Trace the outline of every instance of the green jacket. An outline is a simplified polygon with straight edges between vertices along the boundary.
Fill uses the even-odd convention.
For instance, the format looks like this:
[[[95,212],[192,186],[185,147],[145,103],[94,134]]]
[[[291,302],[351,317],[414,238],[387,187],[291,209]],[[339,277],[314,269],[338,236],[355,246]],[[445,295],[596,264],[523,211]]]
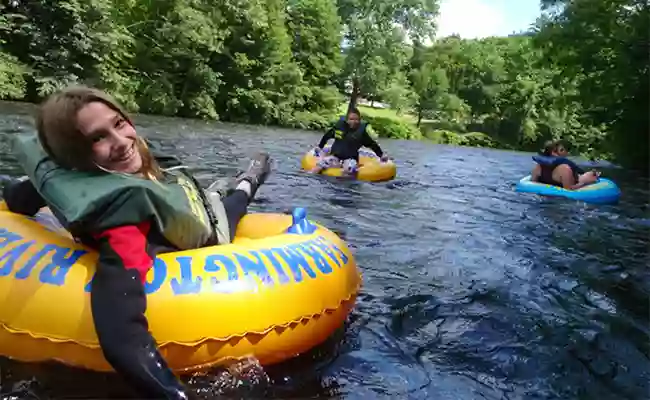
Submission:
[[[207,196],[181,165],[163,170],[164,177],[159,181],[153,181],[126,174],[97,171],[90,172],[69,170],[59,166],[47,156],[35,135],[15,137],[14,148],[18,159],[34,186],[60,221],[73,235],[78,236],[99,232],[119,226],[139,224],[149,220],[171,244],[182,250],[196,248],[214,243],[227,243],[231,240],[223,206],[218,196]],[[207,206],[216,218],[210,218]]]

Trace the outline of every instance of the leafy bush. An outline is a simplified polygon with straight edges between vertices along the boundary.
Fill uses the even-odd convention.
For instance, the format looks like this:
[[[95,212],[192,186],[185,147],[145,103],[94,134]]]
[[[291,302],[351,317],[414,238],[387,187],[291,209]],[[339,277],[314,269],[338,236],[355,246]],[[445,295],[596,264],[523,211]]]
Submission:
[[[0,99],[19,99],[23,97],[26,89],[26,83],[25,78],[27,74],[27,67],[20,63],[17,58],[10,54],[3,52],[0,48]]]
[[[495,148],[498,147],[498,142],[488,135],[484,133],[480,132],[472,132],[460,135],[461,137],[462,145],[466,146],[477,147]]]
[[[426,138],[438,144],[446,144],[460,146],[479,147],[494,148],[501,147],[498,141],[486,134],[481,132],[459,133],[447,130],[434,130],[426,132],[425,136]]]
[[[330,127],[336,119],[336,115],[322,115],[317,113],[306,111],[297,111],[281,122],[283,126],[299,129],[323,131]]]
[[[425,137],[430,140],[437,144],[441,144],[462,145],[461,135],[455,132],[447,130],[432,130],[425,133]]]
[[[376,117],[368,116],[363,118],[371,125],[373,130],[378,137],[382,137],[398,139],[420,139],[422,136],[420,131],[414,126],[405,121],[384,117]]]

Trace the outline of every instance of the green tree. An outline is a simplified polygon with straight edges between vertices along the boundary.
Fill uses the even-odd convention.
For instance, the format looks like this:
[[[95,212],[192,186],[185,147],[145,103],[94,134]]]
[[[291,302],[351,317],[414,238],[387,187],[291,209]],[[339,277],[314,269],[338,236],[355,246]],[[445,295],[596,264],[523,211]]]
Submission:
[[[395,110],[397,115],[401,114],[412,107],[415,101],[416,96],[411,87],[404,73],[399,72],[391,81],[386,88],[382,89],[380,93],[381,99],[387,102],[391,108]]]
[[[207,2],[194,0],[177,0],[173,1],[139,2],[122,1],[120,18],[133,34],[135,43],[133,47],[133,68],[136,77],[130,87],[142,112],[160,114],[217,119],[219,115],[214,99],[221,85],[220,74],[211,68],[210,60],[222,52],[225,31],[221,26],[223,19]]]
[[[23,64],[28,65],[33,73],[27,77],[26,88],[26,100],[35,101],[65,85],[74,82],[101,82],[104,75],[117,72],[109,68],[115,50],[112,46],[121,39],[115,36],[123,34],[112,28],[113,3],[107,0],[79,1],[75,0],[45,1],[26,0],[12,3],[10,14],[4,20],[9,21],[10,29],[0,30],[0,40],[4,42],[3,48]]]
[[[217,96],[219,107],[223,110],[227,120],[267,124],[284,122],[288,120],[294,109],[302,109],[308,96],[308,89],[302,80],[302,72],[293,58],[291,50],[291,40],[286,29],[286,3],[281,0],[251,1],[235,0],[219,7],[227,22],[227,34],[225,40],[225,51],[219,56],[214,58],[211,65],[222,74],[222,79],[225,84]]]
[[[438,0],[338,0],[339,14],[345,26],[345,78],[351,82],[352,89],[349,107],[355,107],[359,96],[366,94],[376,95],[387,88],[391,79],[398,73],[407,61],[404,42],[406,36],[416,39],[432,38],[435,30],[434,19],[438,10]]]
[[[13,25],[12,21],[14,17],[7,6],[0,4],[0,99],[21,99],[24,95],[26,87],[25,77],[27,74],[27,69],[25,65],[19,62],[17,58],[3,49],[5,42],[1,37],[6,37],[8,31],[12,29]]]
[[[577,1],[545,0],[541,2],[551,14],[543,23],[536,38],[537,43],[544,48],[546,57],[553,65],[563,69],[565,74],[577,80],[579,89],[575,96],[595,126],[604,126],[608,131],[605,150],[613,150],[621,163],[647,171],[650,160],[650,130],[648,124],[650,66],[648,52],[648,33],[650,29],[650,7],[646,0],[587,0]]]
[[[443,102],[443,98],[448,95],[449,85],[445,70],[441,68],[436,68],[430,63],[423,63],[418,70],[413,71],[411,79],[413,83],[413,88],[416,95],[415,108],[417,115],[417,126],[419,127],[423,118],[433,118],[436,110],[440,109]]]
[[[334,0],[291,0],[288,4],[288,17],[287,21],[288,33],[292,41],[291,47],[293,56],[303,73],[304,82],[308,84],[309,92],[303,109],[317,111],[326,111],[337,107],[340,102],[340,97],[335,86],[336,79],[341,70],[342,64],[341,47],[340,49],[342,23],[337,13],[336,4]]]

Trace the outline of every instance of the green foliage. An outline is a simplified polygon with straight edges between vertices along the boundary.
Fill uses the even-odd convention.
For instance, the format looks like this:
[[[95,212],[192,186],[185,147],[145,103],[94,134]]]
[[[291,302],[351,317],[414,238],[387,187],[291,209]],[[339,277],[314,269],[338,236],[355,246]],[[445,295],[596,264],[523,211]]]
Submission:
[[[0,99],[20,99],[24,96],[26,88],[26,81],[25,79],[28,74],[28,70],[26,66],[19,61],[15,56],[3,50],[3,44],[6,43],[0,36]],[[7,34],[13,27],[12,21],[13,17],[5,5],[0,4],[0,34]]]
[[[4,20],[5,29],[0,30],[0,40],[4,43],[3,48],[22,63],[30,66],[32,72],[26,83],[26,96],[28,100],[37,100],[70,83],[82,81],[95,82],[101,81],[102,73],[98,67],[103,62],[109,63],[112,56],[113,31],[109,29],[111,24],[110,11],[113,5],[107,0],[97,0],[89,2],[71,0],[59,2],[17,1],[11,6],[4,6],[6,14]]]
[[[412,90],[404,74],[400,73],[390,82],[386,88],[382,89],[381,94],[381,98],[389,104],[390,104],[391,108],[395,110],[398,116],[406,110],[410,110],[415,101],[416,97],[415,93]]]
[[[648,121],[650,70],[647,35],[650,30],[650,6],[643,0],[542,0],[547,12],[529,33],[501,38],[465,40],[455,36],[435,40],[431,46],[424,46],[432,37],[439,0],[227,0],[221,3],[207,0],[68,0],[50,1],[24,0],[0,3],[0,99],[36,101],[74,81],[106,89],[131,111],[261,124],[274,124],[309,129],[324,129],[341,113],[342,93],[351,90],[350,103],[355,104],[358,96],[391,104],[391,110],[363,108],[362,112],[380,137],[419,138],[422,132],[435,142],[474,146],[536,150],[549,138],[570,140],[573,152],[596,157],[614,157],[623,164],[647,170],[650,146]]]
[[[293,56],[303,72],[305,82],[309,84],[310,91],[306,93],[304,109],[329,111],[335,108],[341,101],[341,97],[334,85],[335,79],[341,71],[342,59],[340,48],[342,23],[338,15],[335,2],[327,0],[289,0],[287,24],[289,34],[292,40],[291,48]]]
[[[449,85],[445,70],[441,68],[436,68],[430,63],[418,63],[419,67],[411,72],[411,81],[415,96],[415,108],[417,115],[417,125],[419,128],[422,118],[433,118],[435,112],[439,109],[444,97],[448,95]]]
[[[426,132],[425,137],[434,143],[438,144],[442,144],[461,145],[461,135],[457,132],[441,129],[435,129]]]
[[[337,0],[338,12],[345,26],[345,38],[347,45],[345,49],[344,80],[352,83],[351,105],[356,105],[357,98],[362,95],[371,98],[380,98],[382,93],[391,93],[389,87],[406,64],[408,52],[404,45],[405,36],[421,39],[433,37],[435,17],[438,9],[438,0]]]
[[[392,138],[397,139],[419,139],[422,137],[421,132],[410,123],[397,119],[387,117],[373,116],[365,116],[362,118],[371,125],[374,132],[378,137]]]
[[[13,56],[4,52],[0,49],[0,99],[20,99],[24,96],[26,88],[26,83],[25,78],[27,74],[27,68],[23,65]]]
[[[499,147],[499,144],[492,138],[488,135],[482,132],[469,132],[461,136],[462,140],[462,145],[466,146],[477,147],[494,148]]]
[[[491,148],[502,148],[504,146],[485,133],[481,132],[458,133],[453,131],[441,129],[436,129],[425,132],[425,138],[437,144],[446,144],[460,146]]]
[[[417,97],[414,111],[419,119],[428,119],[421,125],[427,136],[440,143],[504,147],[536,151],[546,139],[563,139],[572,142],[573,152],[591,156],[609,157],[614,153],[621,162],[648,168],[648,99],[647,26],[648,6],[631,0],[585,0],[580,2],[554,1],[555,5],[561,5],[551,17],[541,21],[538,33],[477,40],[464,40],[457,37],[449,37],[438,41],[428,48],[416,43],[411,61],[411,82]],[[468,130],[482,132],[493,140],[488,142],[460,135],[454,136],[449,131],[462,133]]]
[[[333,120],[337,118],[336,114],[322,115],[322,114],[305,111],[298,111],[292,115],[292,118],[286,122],[286,126],[299,129],[317,130],[322,131],[328,129],[331,125]]]
[[[599,143],[589,142],[605,152],[613,151],[621,163],[647,171],[650,160],[650,133],[648,113],[650,106],[650,64],[648,60],[648,33],[650,29],[650,6],[646,0],[593,0],[573,1],[547,0],[542,3],[555,11],[551,17],[541,25],[540,31],[535,40],[542,49],[550,65],[564,70],[564,75],[575,81],[577,90],[569,97],[580,104],[584,122],[591,126],[584,131],[585,135],[594,135],[592,127],[604,129],[606,135],[598,135]]]
[[[149,113],[266,124],[293,125],[297,119],[316,113],[331,114],[342,100],[334,85],[338,77],[342,62],[340,49],[341,25],[335,2],[328,0],[234,0],[218,3],[206,0],[163,0],[148,2],[129,0],[89,0],[25,1],[0,4],[0,97],[39,101],[50,93],[74,82],[89,84],[109,91],[130,110]],[[319,125],[308,121],[321,118],[308,118],[304,125]]]

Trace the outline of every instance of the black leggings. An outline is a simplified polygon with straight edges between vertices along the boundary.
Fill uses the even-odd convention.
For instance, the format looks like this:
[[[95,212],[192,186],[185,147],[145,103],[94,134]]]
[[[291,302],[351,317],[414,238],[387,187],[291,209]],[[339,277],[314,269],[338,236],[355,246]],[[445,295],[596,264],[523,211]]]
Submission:
[[[229,225],[230,236],[231,240],[234,238],[238,223],[247,212],[247,208],[249,203],[249,196],[244,190],[236,190],[222,199],[222,202],[225,210]]]

